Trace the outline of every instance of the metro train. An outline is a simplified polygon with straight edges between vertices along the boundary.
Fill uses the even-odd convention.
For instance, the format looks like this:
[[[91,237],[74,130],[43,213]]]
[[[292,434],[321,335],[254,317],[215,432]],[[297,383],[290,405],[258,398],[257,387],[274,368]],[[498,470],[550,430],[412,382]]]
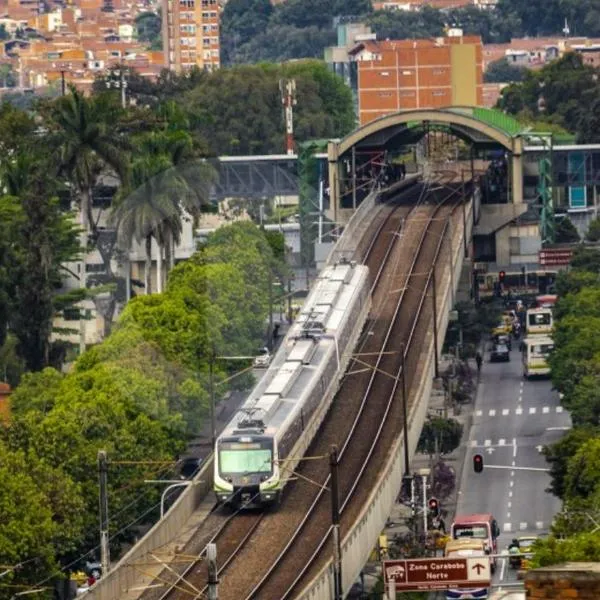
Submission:
[[[322,270],[301,311],[263,377],[216,441],[214,468],[214,491],[218,502],[234,507],[253,508],[276,504],[298,461],[304,454],[323,420],[337,390],[351,352],[368,316],[371,302],[368,269],[353,262],[343,261]]]

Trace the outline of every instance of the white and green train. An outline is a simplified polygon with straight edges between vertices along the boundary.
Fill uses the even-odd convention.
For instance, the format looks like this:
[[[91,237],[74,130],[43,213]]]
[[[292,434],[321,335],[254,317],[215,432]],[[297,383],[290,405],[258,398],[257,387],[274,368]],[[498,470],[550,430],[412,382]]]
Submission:
[[[299,459],[303,456],[322,422],[337,390],[355,344],[367,318],[370,307],[370,291],[367,267],[345,261],[323,269],[306,300],[301,311],[263,377],[216,441],[214,468],[214,491],[219,502],[238,507],[260,507],[277,502]]]

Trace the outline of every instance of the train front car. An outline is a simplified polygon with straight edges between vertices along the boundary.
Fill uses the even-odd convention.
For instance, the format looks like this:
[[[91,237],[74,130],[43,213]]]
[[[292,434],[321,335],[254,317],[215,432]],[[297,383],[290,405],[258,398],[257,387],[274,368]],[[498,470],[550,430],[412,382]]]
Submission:
[[[214,480],[214,486],[218,501],[231,506],[249,508],[268,505],[275,502],[278,498],[279,471],[275,458],[275,445],[273,437],[262,434],[260,429],[251,434],[223,436],[217,440]]]
[[[367,268],[348,262],[341,262],[323,270],[314,284],[302,310],[268,368],[245,402],[217,440],[215,451],[214,490],[218,501],[239,508],[259,507],[277,502],[323,420],[339,386],[339,382],[350,359],[350,352],[361,331],[370,309],[370,297]]]

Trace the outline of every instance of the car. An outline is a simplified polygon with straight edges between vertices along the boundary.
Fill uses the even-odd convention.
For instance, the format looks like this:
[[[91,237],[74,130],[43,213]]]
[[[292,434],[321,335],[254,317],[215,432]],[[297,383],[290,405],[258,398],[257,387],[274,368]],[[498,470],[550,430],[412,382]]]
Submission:
[[[261,355],[255,357],[253,363],[254,368],[265,368],[269,367],[272,358],[269,352],[268,348],[264,347]]]
[[[510,352],[508,348],[505,344],[495,344],[492,349],[490,356],[490,362],[503,361],[507,362],[510,361]]]
[[[495,336],[494,340],[495,344],[503,344],[507,346],[509,350],[509,352],[512,348],[512,343],[510,335],[503,335],[502,334]]]

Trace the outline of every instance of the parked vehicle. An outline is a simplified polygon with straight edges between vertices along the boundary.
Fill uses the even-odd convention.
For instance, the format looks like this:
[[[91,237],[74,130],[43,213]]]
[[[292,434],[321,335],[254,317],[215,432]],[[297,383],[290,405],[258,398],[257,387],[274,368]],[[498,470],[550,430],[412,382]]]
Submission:
[[[271,356],[269,352],[268,348],[264,347],[261,355],[255,357],[252,365],[256,368],[265,368],[269,367],[271,360]]]
[[[490,356],[490,362],[495,362],[502,361],[506,362],[510,361],[510,352],[508,347],[504,344],[495,344],[492,349]]]

